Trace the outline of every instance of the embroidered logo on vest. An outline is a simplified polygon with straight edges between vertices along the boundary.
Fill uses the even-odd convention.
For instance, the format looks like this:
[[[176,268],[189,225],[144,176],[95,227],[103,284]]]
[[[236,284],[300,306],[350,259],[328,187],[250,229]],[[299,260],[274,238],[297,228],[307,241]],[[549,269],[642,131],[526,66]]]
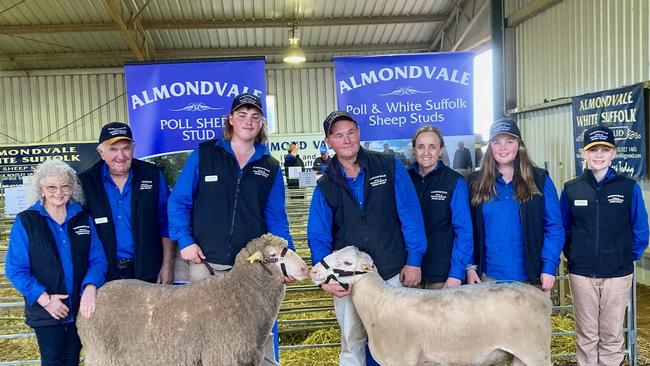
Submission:
[[[369,178],[369,184],[371,187],[375,187],[386,184],[387,182],[386,174],[383,174],[375,176]]]
[[[86,225],[80,225],[73,228],[73,232],[78,236],[83,235],[90,235],[90,226]]]
[[[446,191],[435,190],[430,192],[430,199],[434,201],[443,201],[447,200],[448,194],[448,192]]]
[[[252,169],[253,174],[267,178],[270,176],[270,170],[264,167],[260,166],[253,166]]]
[[[607,196],[607,199],[609,203],[618,204],[622,204],[624,201],[624,196],[619,194],[612,194]]]
[[[140,183],[140,190],[151,190],[153,186],[153,182],[150,180],[142,180]]]

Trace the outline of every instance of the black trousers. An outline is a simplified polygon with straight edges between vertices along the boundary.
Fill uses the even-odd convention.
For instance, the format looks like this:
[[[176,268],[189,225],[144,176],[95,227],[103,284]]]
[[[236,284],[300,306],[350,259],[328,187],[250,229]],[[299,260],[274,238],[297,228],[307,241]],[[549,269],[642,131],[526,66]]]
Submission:
[[[34,328],[40,352],[42,366],[75,366],[79,365],[81,343],[77,331],[76,325],[73,321],[73,323],[50,326],[38,327]]]

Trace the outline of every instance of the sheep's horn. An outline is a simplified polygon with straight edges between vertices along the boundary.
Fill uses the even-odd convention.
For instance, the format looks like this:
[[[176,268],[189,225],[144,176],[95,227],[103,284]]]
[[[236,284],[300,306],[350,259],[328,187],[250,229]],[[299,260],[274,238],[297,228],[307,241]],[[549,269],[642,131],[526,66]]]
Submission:
[[[254,254],[247,258],[247,260],[251,263],[258,262],[262,262],[264,261],[264,257],[261,251],[258,251],[254,253]]]

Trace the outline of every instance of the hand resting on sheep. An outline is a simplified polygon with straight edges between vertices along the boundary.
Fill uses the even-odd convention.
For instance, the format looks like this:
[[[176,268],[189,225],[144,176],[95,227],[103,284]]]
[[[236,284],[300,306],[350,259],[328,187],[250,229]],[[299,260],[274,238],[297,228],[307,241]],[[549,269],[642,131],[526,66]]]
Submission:
[[[287,274],[299,280],[306,278],[307,268],[304,261],[291,249],[282,254],[287,247],[286,240],[267,234],[250,242],[237,255],[232,270],[221,276],[214,276],[185,286],[157,285],[135,280],[121,280],[109,282],[98,291],[95,315],[89,319],[80,318],[77,323],[79,334],[86,353],[86,365],[126,366],[135,365],[259,365],[262,361],[264,344],[276,318],[285,293],[284,276],[280,266],[285,266]]]
[[[551,366],[550,344],[551,340],[551,303],[548,294],[532,286],[516,282],[470,285],[438,290],[425,290],[389,287],[377,272],[369,255],[353,247],[346,247],[323,258],[329,269],[319,263],[314,266],[310,274],[314,283],[349,283],[352,287],[351,298],[368,334],[369,347],[375,360],[382,365],[489,365],[502,364],[511,357],[513,365],[542,366]],[[354,274],[355,271],[367,273]]]

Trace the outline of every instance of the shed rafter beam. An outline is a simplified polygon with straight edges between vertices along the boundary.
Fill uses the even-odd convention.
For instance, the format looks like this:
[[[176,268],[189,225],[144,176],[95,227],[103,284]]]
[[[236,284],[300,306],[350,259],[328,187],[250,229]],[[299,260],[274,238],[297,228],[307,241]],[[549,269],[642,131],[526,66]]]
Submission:
[[[249,48],[212,48],[168,50],[157,50],[158,59],[166,59],[200,57],[249,56],[264,56],[281,55],[286,52],[286,47],[253,47]],[[93,60],[116,59],[124,61],[134,60],[134,53],[127,51],[120,51],[116,52],[95,52],[28,54],[0,55],[0,62],[41,62]],[[420,52],[428,49],[429,43],[396,43],[394,44],[356,45],[303,47],[306,54],[319,54],[328,53],[339,54],[351,52],[369,52],[404,51]]]
[[[507,17],[506,24],[507,27],[515,27],[520,24],[542,12],[553,6],[562,2],[564,0],[533,0],[533,1],[518,9],[512,13]]]
[[[482,15],[490,1],[486,0],[472,18],[465,28],[462,34],[458,38],[455,42],[451,50],[452,51],[457,51],[458,48],[464,40],[465,38],[474,27],[478,20]]]
[[[464,1],[461,1],[454,4],[456,4],[449,14],[448,14],[446,19],[442,25],[438,30],[434,36],[432,42],[429,46],[428,50],[431,51],[435,50],[438,43],[442,41],[447,29],[454,19],[457,19],[458,14],[464,5]],[[442,42],[439,47],[439,49],[442,49]]]
[[[115,23],[122,34],[123,37],[131,50],[134,54],[137,60],[142,61],[145,59],[144,55],[136,39],[135,39],[121,14],[121,7],[114,4],[113,0],[105,0],[105,4],[112,16]]]
[[[141,21],[141,25],[148,30],[199,29],[227,29],[250,28],[285,28],[293,24],[293,18],[280,18],[276,19],[229,19],[174,21]],[[298,19],[297,24],[301,27],[335,26],[356,25],[418,23],[443,22],[446,18],[447,14],[433,14],[429,15],[397,16],[377,16]],[[120,29],[117,24],[110,22],[101,23],[37,25],[26,25],[0,26],[0,34],[23,34],[44,33],[116,31]]]

